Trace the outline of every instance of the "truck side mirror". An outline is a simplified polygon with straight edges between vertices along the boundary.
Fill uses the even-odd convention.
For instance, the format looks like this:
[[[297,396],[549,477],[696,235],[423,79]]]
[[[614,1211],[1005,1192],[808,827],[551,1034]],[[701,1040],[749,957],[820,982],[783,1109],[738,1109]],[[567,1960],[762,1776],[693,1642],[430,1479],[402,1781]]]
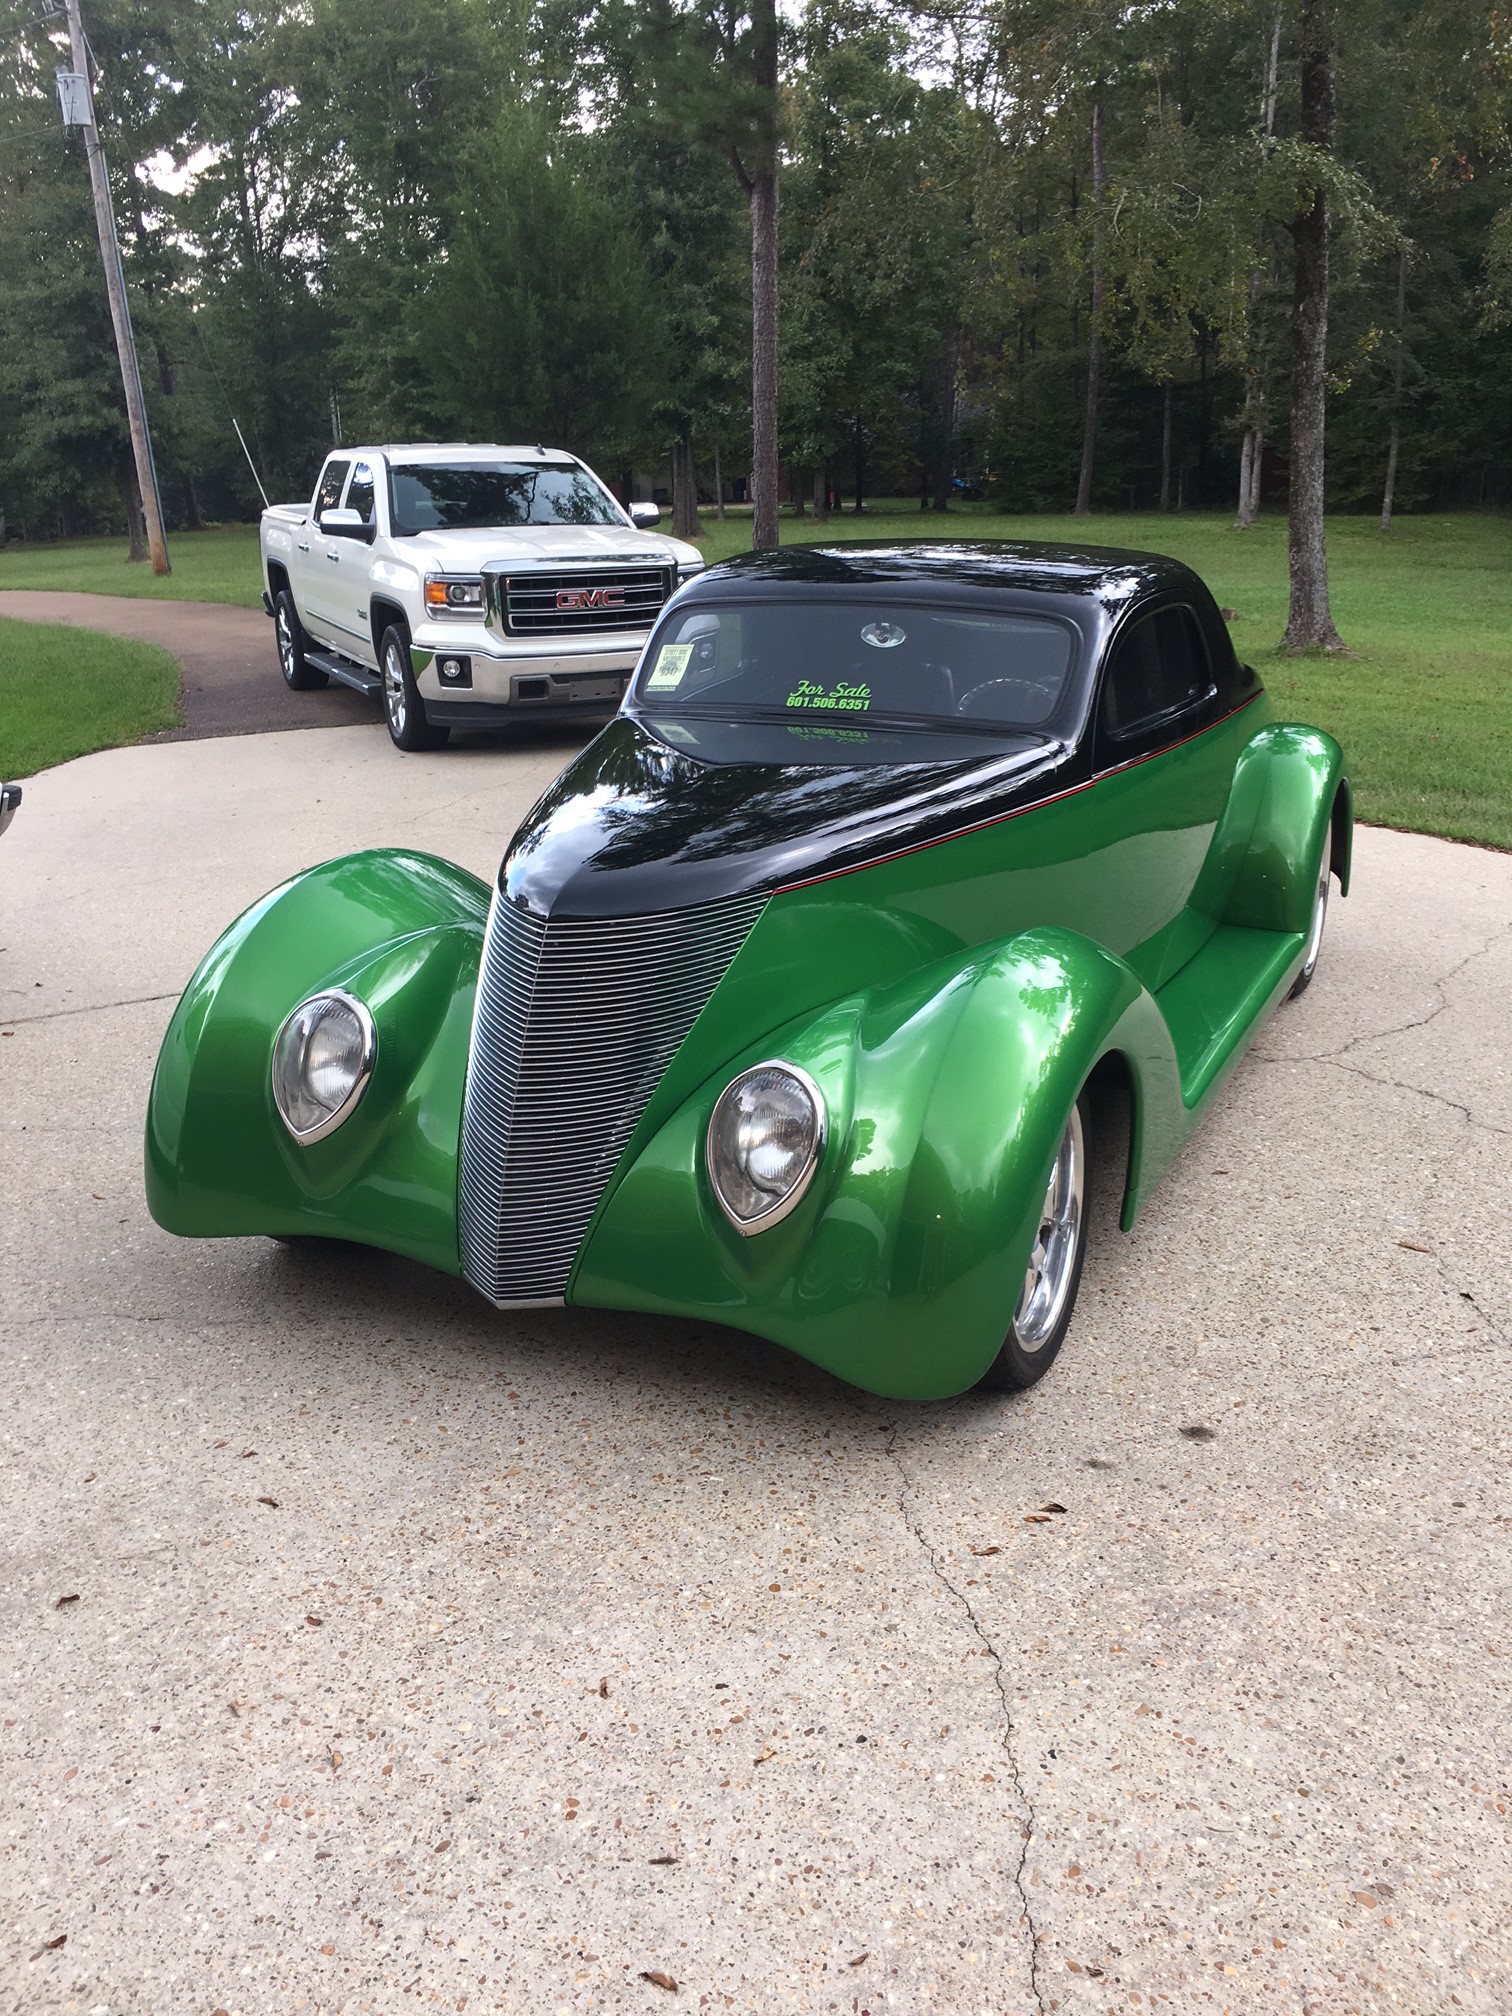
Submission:
[[[633,524],[639,529],[650,529],[658,526],[661,520],[660,508],[653,502],[632,503],[628,507],[628,512]]]
[[[333,508],[320,513],[317,522],[320,530],[324,535],[366,541],[372,537],[372,528],[356,510],[347,508]]]

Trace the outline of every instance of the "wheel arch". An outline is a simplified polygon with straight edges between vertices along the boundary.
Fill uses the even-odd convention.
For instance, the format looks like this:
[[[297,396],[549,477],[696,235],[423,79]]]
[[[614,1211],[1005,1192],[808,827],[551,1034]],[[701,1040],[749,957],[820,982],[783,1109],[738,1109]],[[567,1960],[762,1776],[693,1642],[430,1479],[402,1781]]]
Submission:
[[[276,600],[279,593],[287,591],[292,595],[292,589],[287,568],[282,562],[270,558],[266,564],[267,583],[270,600]]]
[[[389,627],[400,628],[407,646],[412,642],[409,620],[403,608],[398,602],[386,597],[375,596],[371,599],[369,615],[371,639],[375,656],[381,663],[381,648],[383,635]]]

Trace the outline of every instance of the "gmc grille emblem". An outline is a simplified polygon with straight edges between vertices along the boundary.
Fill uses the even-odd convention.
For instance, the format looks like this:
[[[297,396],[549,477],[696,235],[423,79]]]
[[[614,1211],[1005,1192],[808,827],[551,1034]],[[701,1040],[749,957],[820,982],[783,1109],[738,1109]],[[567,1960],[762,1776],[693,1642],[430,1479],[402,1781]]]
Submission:
[[[556,606],[558,610],[571,610],[622,607],[625,602],[625,589],[614,587],[596,587],[592,588],[562,590],[556,594]]]

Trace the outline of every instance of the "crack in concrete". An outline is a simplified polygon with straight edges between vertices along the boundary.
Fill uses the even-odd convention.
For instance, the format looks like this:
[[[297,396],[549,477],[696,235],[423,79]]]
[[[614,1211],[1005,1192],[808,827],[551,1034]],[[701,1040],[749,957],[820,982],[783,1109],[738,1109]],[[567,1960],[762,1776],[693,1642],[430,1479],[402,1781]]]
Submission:
[[[12,1028],[83,1015],[100,1013],[130,1006],[177,1000],[182,989],[171,992],[142,997],[128,997],[118,1000],[46,1012],[38,1015],[12,1016],[0,1014],[0,1024]]]
[[[992,1665],[994,1684],[1002,1706],[1003,1729],[1002,1747],[1019,1806],[1022,1844],[1012,1876],[1028,1935],[1030,1987],[1039,2016],[1047,2016],[1040,1980],[1040,1937],[1028,1895],[1025,1874],[1031,1841],[1035,1832],[1034,1811],[1014,1747],[1014,1721],[1002,1656],[984,1627],[969,1598],[945,1570],[919,1519],[910,1511],[909,1500],[917,1496],[917,1488],[898,1447],[896,1423],[886,1423],[886,1452],[904,1483],[898,1499],[899,1516],[928,1561],[933,1576],[965,1612],[970,1628]]]
[[[1383,1088],[1397,1089],[1444,1106],[1459,1114],[1471,1128],[1505,1138],[1512,1137],[1512,1130],[1478,1118],[1467,1104],[1408,1081],[1378,1075],[1356,1065],[1345,1064],[1337,1054],[1308,1055],[1297,1057],[1279,1057],[1256,1051],[1251,1053],[1256,1063],[1279,1067],[1311,1064],[1344,1072]]]

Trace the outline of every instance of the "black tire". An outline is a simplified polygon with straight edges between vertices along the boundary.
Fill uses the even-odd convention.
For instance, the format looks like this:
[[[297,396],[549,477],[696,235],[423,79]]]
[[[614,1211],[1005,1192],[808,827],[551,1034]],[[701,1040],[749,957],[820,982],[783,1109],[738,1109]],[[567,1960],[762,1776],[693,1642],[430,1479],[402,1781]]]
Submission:
[[[1305,992],[1315,976],[1319,961],[1328,905],[1333,843],[1331,818],[1324,842],[1319,881],[1316,889],[1307,948],[1303,965],[1290,991],[1288,999],[1295,999]]]
[[[1088,1243],[1091,1193],[1091,1129],[1089,1099],[1084,1089],[1066,1123],[1046,1199],[1035,1253],[1042,1254],[1044,1234],[1050,1222],[1063,1161],[1069,1154],[1074,1164],[1069,1187],[1075,1192],[1074,1222],[1055,1274],[1054,1293],[1041,1313],[1047,1321],[1036,1334],[1031,1318],[1030,1282],[1034,1269],[1026,1271],[1025,1285],[997,1356],[978,1383],[990,1390],[1023,1391],[1042,1379],[1057,1356],[1072,1321]]]
[[[274,598],[276,640],[281,669],[287,686],[294,691],[316,690],[328,686],[328,674],[307,662],[305,654],[307,641],[290,591],[283,587]]]
[[[380,669],[384,684],[385,717],[391,739],[397,748],[407,753],[438,749],[449,740],[450,729],[428,722],[424,701],[414,681],[408,635],[397,623],[384,630],[380,643]]]

